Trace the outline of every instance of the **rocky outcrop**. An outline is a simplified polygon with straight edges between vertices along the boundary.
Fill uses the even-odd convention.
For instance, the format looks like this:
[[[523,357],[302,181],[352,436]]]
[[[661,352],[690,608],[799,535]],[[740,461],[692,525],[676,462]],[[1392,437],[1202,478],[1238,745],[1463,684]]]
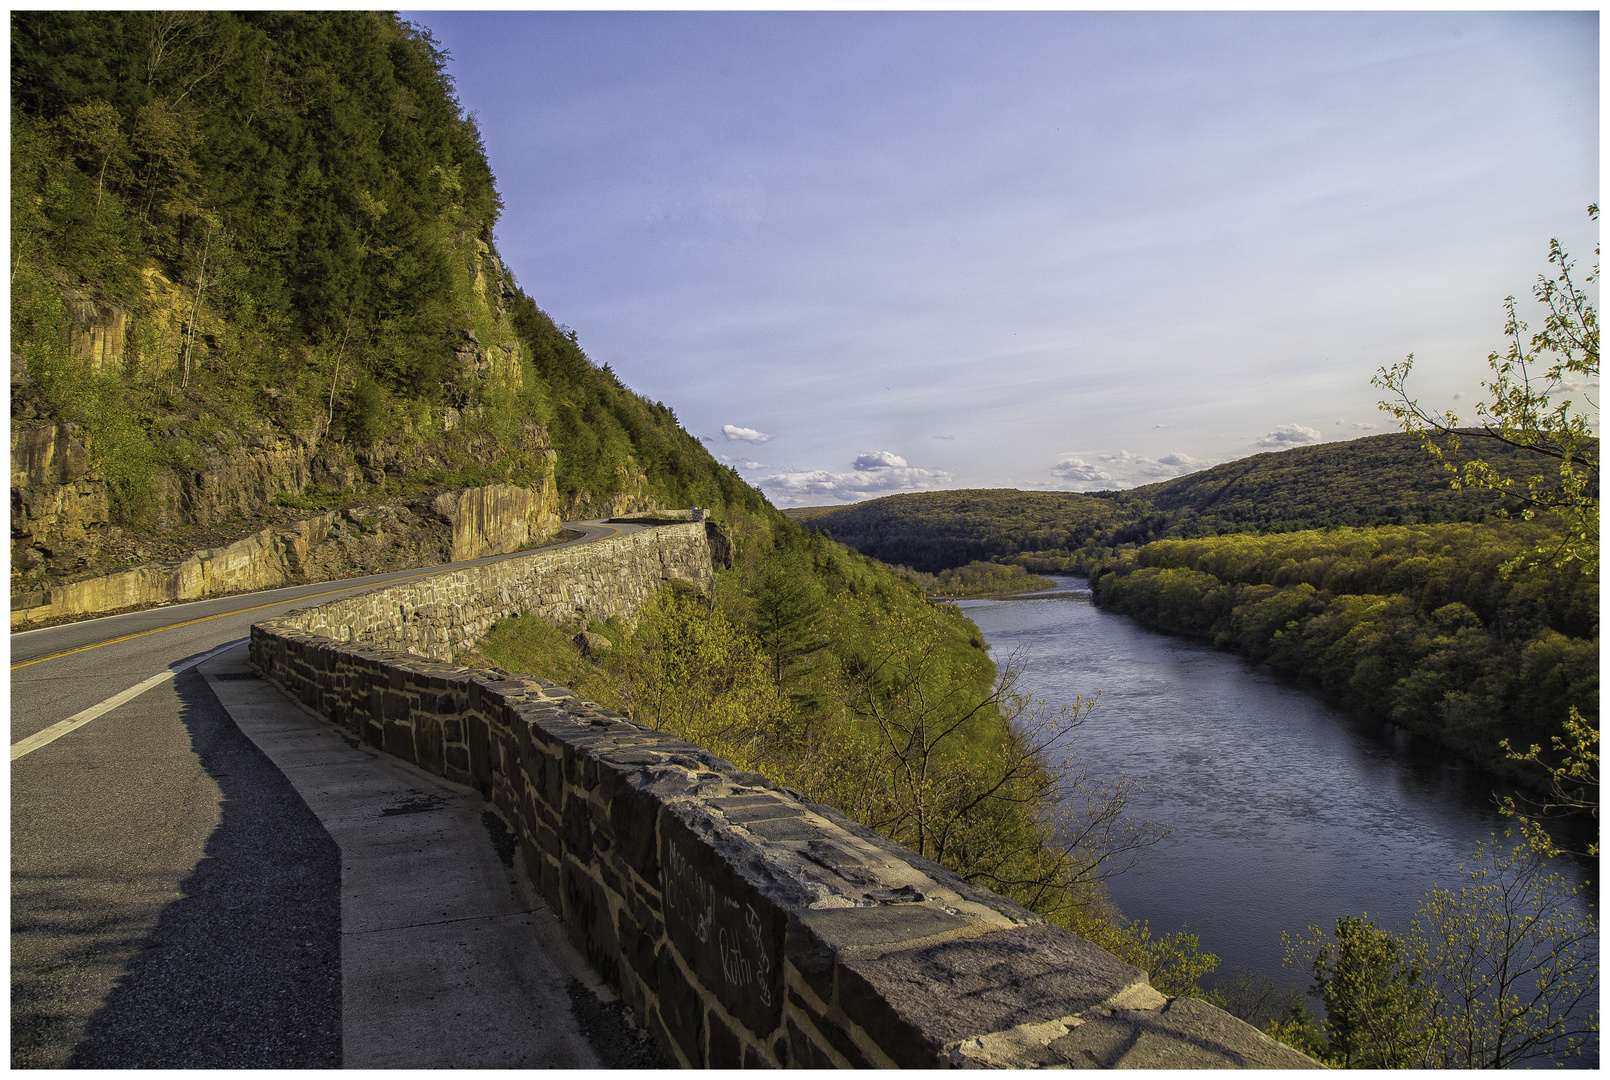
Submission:
[[[650,489],[646,473],[636,467],[620,466],[617,471],[622,486],[614,496],[602,497],[585,491],[575,494],[566,502],[563,513],[565,518],[573,520],[630,516],[658,509],[661,505]]]
[[[465,560],[515,551],[544,542],[561,530],[550,495],[507,484],[430,495],[362,501],[340,510],[311,515],[262,528],[238,540],[178,558],[60,584],[13,587],[11,621],[14,626],[228,594]]]
[[[129,313],[122,305],[80,289],[64,289],[63,298],[69,325],[69,353],[73,358],[84,361],[96,372],[120,372],[123,366],[126,336],[129,324]]]
[[[478,461],[520,460],[536,466],[542,479],[530,486],[502,483],[444,492],[440,485],[411,497],[382,497],[350,502],[343,512],[310,516],[302,494],[313,487],[326,503],[340,500],[339,492],[372,490],[450,467],[436,442],[402,439],[366,448],[320,439],[315,430],[291,435],[266,423],[258,432],[217,431],[204,446],[191,441],[186,463],[159,470],[150,522],[139,530],[114,524],[110,485],[96,465],[95,445],[83,426],[55,419],[14,355],[11,435],[13,624],[103,612],[127,607],[502,554],[541,542],[561,530],[553,451],[541,425],[527,421],[506,443],[494,443],[490,434],[457,433],[457,452]]]
[[[68,572],[77,567],[82,549],[95,547],[111,521],[105,480],[92,471],[87,439],[78,424],[13,420],[10,437],[12,508],[12,571],[14,583],[19,574],[37,576],[49,570]]]
[[[438,515],[452,523],[451,561],[463,561],[518,550],[559,531],[560,522],[551,497],[544,498],[544,492],[513,485],[500,484],[443,493],[433,501],[432,507]]]

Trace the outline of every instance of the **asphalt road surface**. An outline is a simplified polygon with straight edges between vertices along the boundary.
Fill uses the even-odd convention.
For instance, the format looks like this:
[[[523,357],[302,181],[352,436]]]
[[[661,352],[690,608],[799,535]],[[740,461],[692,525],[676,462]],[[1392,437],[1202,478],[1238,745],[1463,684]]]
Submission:
[[[286,707],[260,679],[251,695],[232,695],[233,680],[249,679],[239,647],[253,623],[311,603],[444,569],[437,567],[247,594],[28,631],[11,636],[12,771],[12,1067],[339,1067],[344,1064],[343,1037],[343,953],[355,938],[343,935],[343,848],[325,822],[352,816],[326,791],[309,800],[286,774],[231,716],[255,701],[270,719]],[[583,543],[623,530],[596,522],[569,524]],[[455,796],[415,776],[408,781],[445,807]],[[346,839],[348,921],[357,884],[350,839]],[[253,728],[255,739],[275,726],[266,721]]]

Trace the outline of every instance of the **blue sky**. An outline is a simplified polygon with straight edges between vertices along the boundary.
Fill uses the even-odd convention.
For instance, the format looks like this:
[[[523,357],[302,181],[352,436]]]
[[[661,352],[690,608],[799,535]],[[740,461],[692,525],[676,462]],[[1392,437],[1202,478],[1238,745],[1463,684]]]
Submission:
[[[832,12],[452,12],[408,13],[449,49],[461,103],[477,116],[505,203],[497,246],[525,291],[636,391],[673,407],[686,428],[782,506],[835,503],[911,489],[997,486],[1077,490],[1135,486],[1268,449],[1390,431],[1369,381],[1376,368],[1416,353],[1416,390],[1431,405],[1471,405],[1490,350],[1502,348],[1503,297],[1527,294],[1556,235],[1588,270],[1598,236],[1585,207],[1598,199],[1598,13]]]

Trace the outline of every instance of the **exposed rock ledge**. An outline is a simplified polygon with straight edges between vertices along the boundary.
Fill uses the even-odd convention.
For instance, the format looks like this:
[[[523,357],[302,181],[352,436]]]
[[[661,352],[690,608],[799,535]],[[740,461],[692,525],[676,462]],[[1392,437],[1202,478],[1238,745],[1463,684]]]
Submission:
[[[442,493],[366,501],[346,508],[270,525],[230,543],[194,552],[184,557],[43,588],[16,590],[12,596],[11,626],[32,625],[161,604],[471,559],[510,552],[542,543],[557,535],[561,526],[543,493],[514,485],[499,484]]]

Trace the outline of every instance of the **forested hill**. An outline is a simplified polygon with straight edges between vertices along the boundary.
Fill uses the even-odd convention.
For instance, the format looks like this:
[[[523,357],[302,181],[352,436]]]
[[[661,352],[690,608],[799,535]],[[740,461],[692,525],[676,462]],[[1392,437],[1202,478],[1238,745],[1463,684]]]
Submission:
[[[1133,489],[1130,495],[1148,500],[1155,511],[1192,514],[1201,528],[1252,526],[1269,532],[1326,525],[1401,524],[1480,519],[1498,505],[1498,496],[1486,491],[1454,491],[1448,474],[1429,458],[1418,435],[1395,433],[1255,455],[1168,481]],[[1536,472],[1539,457],[1490,439],[1466,437],[1451,460],[1459,463],[1479,456],[1504,472]]]
[[[1493,493],[1452,490],[1448,474],[1430,459],[1417,436],[1392,434],[1260,454],[1179,478],[1121,492],[1071,493],[986,489],[893,495],[848,506],[797,508],[784,513],[874,558],[930,573],[980,560],[1016,560],[1038,573],[1071,569],[1079,551],[1164,538],[1253,531],[1276,532],[1335,525],[1359,526],[1483,520],[1500,506]],[[1477,453],[1501,469],[1524,474],[1537,470],[1537,458],[1484,439],[1466,438],[1455,462]]]
[[[1124,499],[1074,493],[1030,492],[1008,489],[966,489],[960,490],[899,494],[840,507],[788,509],[784,513],[812,529],[828,533],[837,541],[884,562],[932,573],[978,561],[1000,561],[1023,552],[1042,551],[1070,552],[1134,519],[1144,505]]]
[[[682,505],[764,507],[764,500],[680,427],[670,409],[633,393],[519,289],[495,252],[491,233],[502,205],[474,121],[459,109],[442,50],[426,31],[388,14],[357,11],[36,11],[12,13],[12,428],[49,430],[70,453],[30,481],[99,486],[26,539],[20,564],[78,573],[131,535],[159,544],[181,531],[254,517],[275,501],[322,505],[354,495],[503,480],[534,486],[554,483],[564,514]],[[36,510],[66,503],[25,490],[22,499]]]

